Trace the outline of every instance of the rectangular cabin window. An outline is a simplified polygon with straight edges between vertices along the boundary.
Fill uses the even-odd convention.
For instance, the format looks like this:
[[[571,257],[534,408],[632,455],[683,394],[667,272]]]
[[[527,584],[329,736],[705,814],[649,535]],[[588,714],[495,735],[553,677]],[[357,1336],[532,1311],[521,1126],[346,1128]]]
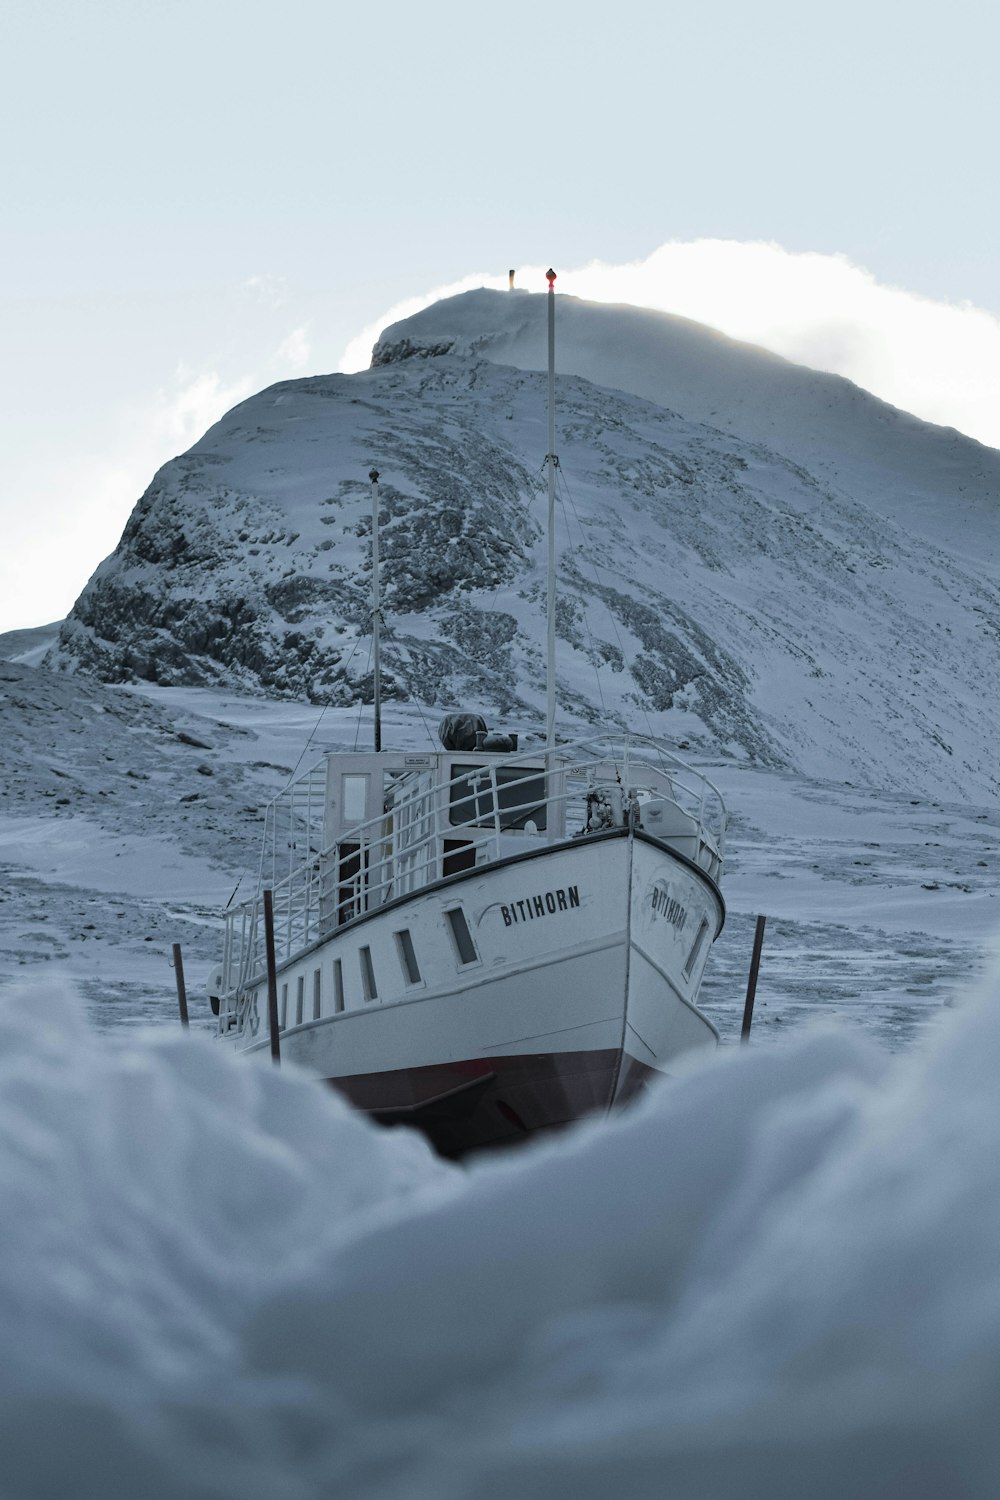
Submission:
[[[338,1014],[343,1012],[345,1007],[342,960],[336,958],[333,962],[334,1006],[334,1012]]]
[[[296,1025],[301,1025],[303,1020],[305,976],[301,974],[297,980],[296,1009]]]
[[[515,766],[497,766],[495,770],[500,828],[505,831],[523,830],[530,821],[538,831],[544,831],[547,826],[546,784],[544,774],[539,770]],[[450,821],[453,826],[495,827],[495,814],[489,769],[466,766],[455,766],[450,791]]]
[[[287,1024],[288,983],[283,983],[281,989],[281,1003],[280,1012],[279,1029],[285,1029]]]
[[[369,851],[367,845],[362,854],[361,846],[357,843],[343,841],[338,847],[337,874],[337,908],[338,926],[359,916],[364,908],[364,897],[369,858]]]
[[[377,999],[378,995],[373,966],[370,948],[364,945],[360,950],[360,965],[364,997],[367,1002]]]
[[[464,965],[478,962],[479,956],[470,931],[464,911],[460,906],[446,911],[446,915],[460,963]]]
[[[313,1019],[318,1020],[321,1015],[321,1001],[322,997],[321,980],[321,969],[317,968],[314,972],[313,979]]]
[[[345,773],[341,779],[341,821],[343,825],[364,822],[366,818],[369,778],[367,774]]]
[[[422,981],[421,976],[410,932],[403,930],[395,934],[405,979],[409,985],[419,985]]]
[[[476,868],[477,844],[471,839],[444,838],[443,845],[442,875],[446,877]]]
[[[703,919],[700,925],[689,955],[685,963],[683,972],[686,978],[690,976],[701,953],[709,930],[709,924],[707,920]]]

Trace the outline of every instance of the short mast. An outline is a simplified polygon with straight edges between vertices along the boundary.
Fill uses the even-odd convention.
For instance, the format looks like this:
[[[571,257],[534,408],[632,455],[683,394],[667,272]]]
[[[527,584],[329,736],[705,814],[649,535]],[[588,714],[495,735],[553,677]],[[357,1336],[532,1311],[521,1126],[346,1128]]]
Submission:
[[[370,473],[372,500],[372,594],[374,697],[374,748],[376,752],[381,751],[381,687],[380,664],[380,584],[379,561],[379,471],[373,467]]]
[[[555,551],[555,489],[558,460],[555,454],[555,316],[554,297],[555,271],[550,268],[546,274],[548,282],[548,446],[546,461],[548,469],[548,570],[547,603],[547,709],[546,744],[550,751],[554,748],[556,700],[555,675],[555,624],[556,588]]]

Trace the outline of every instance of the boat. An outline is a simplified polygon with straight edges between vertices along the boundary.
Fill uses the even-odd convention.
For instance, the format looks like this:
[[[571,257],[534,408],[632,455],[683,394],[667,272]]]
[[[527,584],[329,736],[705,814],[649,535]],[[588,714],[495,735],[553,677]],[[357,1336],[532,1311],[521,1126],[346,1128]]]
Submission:
[[[696,1003],[707,957],[725,919],[720,879],[725,850],[726,808],[714,784],[653,738],[618,734],[559,744],[555,735],[553,271],[549,273],[549,558],[547,723],[544,743],[522,745],[523,731],[491,730],[475,712],[445,715],[438,747],[425,752],[382,749],[379,694],[378,472],[373,470],[374,749],[327,753],[269,804],[256,893],[226,916],[222,962],[209,985],[218,1038],[244,1054],[284,1059],[330,1085],[376,1122],[415,1126],[446,1158],[509,1145],[625,1105],[687,1053],[717,1045],[718,1031]]]

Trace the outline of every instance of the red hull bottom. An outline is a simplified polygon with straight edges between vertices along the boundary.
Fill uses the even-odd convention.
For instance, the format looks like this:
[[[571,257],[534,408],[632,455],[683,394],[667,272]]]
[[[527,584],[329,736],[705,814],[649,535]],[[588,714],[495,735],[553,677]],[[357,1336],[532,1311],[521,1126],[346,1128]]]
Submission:
[[[652,1068],[613,1048],[596,1051],[532,1054],[499,1057],[352,1076],[328,1081],[353,1105],[383,1125],[406,1124],[421,1131],[440,1155],[454,1160],[475,1151],[516,1145],[539,1133],[559,1129],[586,1116],[625,1105],[641,1091],[648,1077],[659,1076]]]

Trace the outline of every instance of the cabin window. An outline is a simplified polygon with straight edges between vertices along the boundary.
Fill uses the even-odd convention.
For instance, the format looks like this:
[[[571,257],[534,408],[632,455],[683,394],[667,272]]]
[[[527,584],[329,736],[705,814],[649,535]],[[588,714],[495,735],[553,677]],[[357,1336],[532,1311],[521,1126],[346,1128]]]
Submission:
[[[709,928],[709,922],[703,918],[689,954],[684,966],[684,974],[686,978],[690,976],[703,949]]]
[[[296,1025],[301,1025],[303,1020],[305,976],[301,974],[297,980],[296,1009]]]
[[[364,910],[363,897],[368,865],[369,853],[367,846],[363,851],[358,843],[344,842],[338,846],[337,902],[338,926],[353,919]]]
[[[279,1029],[285,1029],[287,1024],[288,987],[288,983],[283,983],[281,989],[281,1001]]]
[[[334,1006],[334,1012],[338,1014],[343,1012],[345,1007],[342,960],[336,958],[333,962]]]
[[[529,820],[539,832],[547,828],[546,787],[544,773],[527,768],[514,766],[496,766],[495,771],[500,828],[505,831],[523,830]],[[450,821],[453,826],[495,827],[495,817],[491,781],[488,769],[456,765],[450,791]]]
[[[472,839],[444,838],[443,843],[442,875],[446,877],[474,869],[476,865],[477,845]]]
[[[478,962],[479,956],[468,925],[464,911],[460,906],[446,911],[446,915],[460,963],[464,965]]]
[[[370,948],[364,945],[360,950],[360,965],[364,997],[367,1002],[377,999],[378,995],[373,966]]]
[[[321,1001],[322,997],[321,984],[321,969],[317,968],[314,972],[313,979],[313,1019],[316,1020],[320,1018],[321,1014]]]
[[[367,810],[368,786],[369,778],[367,774],[350,773],[342,775],[341,820],[343,824],[351,824],[365,821]]]
[[[422,980],[410,932],[403,930],[395,934],[405,979],[408,984],[413,985],[421,984]]]

